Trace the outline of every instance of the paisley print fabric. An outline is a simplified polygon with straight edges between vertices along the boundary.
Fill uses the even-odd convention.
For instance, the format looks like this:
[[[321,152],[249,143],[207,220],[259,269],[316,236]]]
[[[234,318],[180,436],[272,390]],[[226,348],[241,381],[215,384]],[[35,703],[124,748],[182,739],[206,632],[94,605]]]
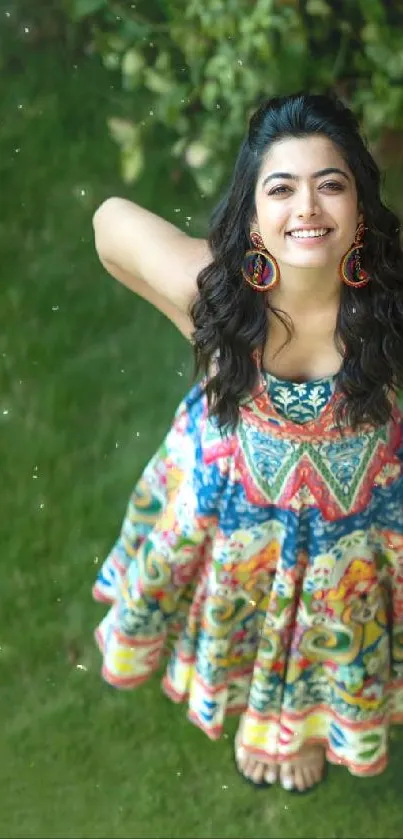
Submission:
[[[240,423],[234,434],[222,435],[208,413],[201,385],[196,385],[180,405],[169,433],[134,488],[118,540],[100,571],[94,589],[94,597],[110,606],[95,635],[103,655],[103,676],[111,685],[131,689],[145,680],[165,661],[162,689],[175,701],[187,703],[189,718],[213,739],[220,738],[227,714],[244,712],[243,744],[250,753],[269,761],[287,759],[308,742],[324,743],[328,760],[346,765],[353,774],[368,775],[382,771],[387,763],[389,725],[403,720],[403,417],[396,405],[390,422],[380,429],[338,430],[333,413],[338,394],[333,378],[299,385],[263,374],[255,395],[242,406]]]

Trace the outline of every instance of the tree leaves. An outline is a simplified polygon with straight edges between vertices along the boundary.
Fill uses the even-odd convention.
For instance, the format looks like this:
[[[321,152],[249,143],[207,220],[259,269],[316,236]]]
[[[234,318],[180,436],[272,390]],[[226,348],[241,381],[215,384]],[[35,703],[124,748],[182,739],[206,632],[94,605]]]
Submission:
[[[82,18],[90,16],[107,8],[108,3],[107,0],[72,0],[71,7],[71,15],[74,21]]]
[[[194,0],[150,0],[138,10],[137,4],[125,4],[120,0],[69,0],[74,19],[95,15],[97,22],[93,48],[101,53],[106,66],[121,71],[122,87],[127,96],[126,114],[133,112],[135,95],[136,121],[144,128],[122,143],[121,132],[112,121],[111,132],[122,147],[122,167],[126,178],[137,178],[142,169],[147,139],[160,126],[171,133],[165,152],[168,167],[177,171],[178,159],[187,168],[202,192],[213,192],[228,175],[234,153],[244,132],[248,116],[259,102],[275,94],[285,94],[303,88],[317,92],[331,88],[341,91],[357,114],[369,139],[376,140],[385,129],[403,127],[403,32],[389,21],[381,0],[361,0],[356,4],[343,0],[334,3],[329,0]],[[196,144],[204,154],[196,156],[185,152]]]

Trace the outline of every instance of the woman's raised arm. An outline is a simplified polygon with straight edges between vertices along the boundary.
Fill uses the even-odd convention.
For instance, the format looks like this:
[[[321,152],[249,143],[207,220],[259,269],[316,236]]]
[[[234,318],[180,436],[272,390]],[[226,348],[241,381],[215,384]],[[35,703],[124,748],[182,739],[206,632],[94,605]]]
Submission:
[[[128,200],[113,197],[106,200],[96,211],[93,218],[96,248],[101,262],[111,275],[153,304],[171,319],[183,334],[189,337],[193,327],[189,315],[189,310],[197,295],[197,274],[212,258],[206,240],[193,238],[155,214]]]

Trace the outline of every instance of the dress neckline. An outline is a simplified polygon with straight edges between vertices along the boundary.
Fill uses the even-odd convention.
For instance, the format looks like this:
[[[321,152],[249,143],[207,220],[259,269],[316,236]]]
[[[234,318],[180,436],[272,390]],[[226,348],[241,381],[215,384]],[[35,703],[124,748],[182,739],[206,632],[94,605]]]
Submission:
[[[290,379],[285,377],[280,377],[268,372],[265,369],[261,368],[261,372],[267,382],[271,382],[281,384],[297,387],[304,387],[316,385],[322,385],[335,382],[338,374],[334,374],[317,378],[298,381],[294,379]]]
[[[263,366],[263,353],[257,349],[253,351],[253,357],[258,368],[260,374],[267,383],[281,384],[298,387],[299,386],[317,385],[330,383],[335,384],[340,372],[340,369],[337,373],[325,376],[299,381],[285,377],[281,377],[267,371]]]

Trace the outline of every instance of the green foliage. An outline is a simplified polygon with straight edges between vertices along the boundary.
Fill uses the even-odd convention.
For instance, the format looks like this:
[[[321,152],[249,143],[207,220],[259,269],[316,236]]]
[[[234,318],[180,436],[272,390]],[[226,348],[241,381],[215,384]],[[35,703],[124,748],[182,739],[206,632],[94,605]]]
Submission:
[[[378,0],[198,0],[64,0],[64,10],[77,25],[84,22],[90,33],[91,49],[100,54],[106,67],[116,74],[124,96],[120,113],[111,114],[110,129],[122,150],[122,172],[126,182],[134,182],[142,172],[150,136],[163,131],[167,171],[176,174],[186,168],[190,170],[199,190],[206,195],[212,194],[228,174],[229,167],[244,132],[247,116],[263,98],[303,89],[318,92],[333,89],[349,103],[359,116],[365,135],[376,141],[384,129],[403,129],[403,9],[401,0],[388,4]]]

